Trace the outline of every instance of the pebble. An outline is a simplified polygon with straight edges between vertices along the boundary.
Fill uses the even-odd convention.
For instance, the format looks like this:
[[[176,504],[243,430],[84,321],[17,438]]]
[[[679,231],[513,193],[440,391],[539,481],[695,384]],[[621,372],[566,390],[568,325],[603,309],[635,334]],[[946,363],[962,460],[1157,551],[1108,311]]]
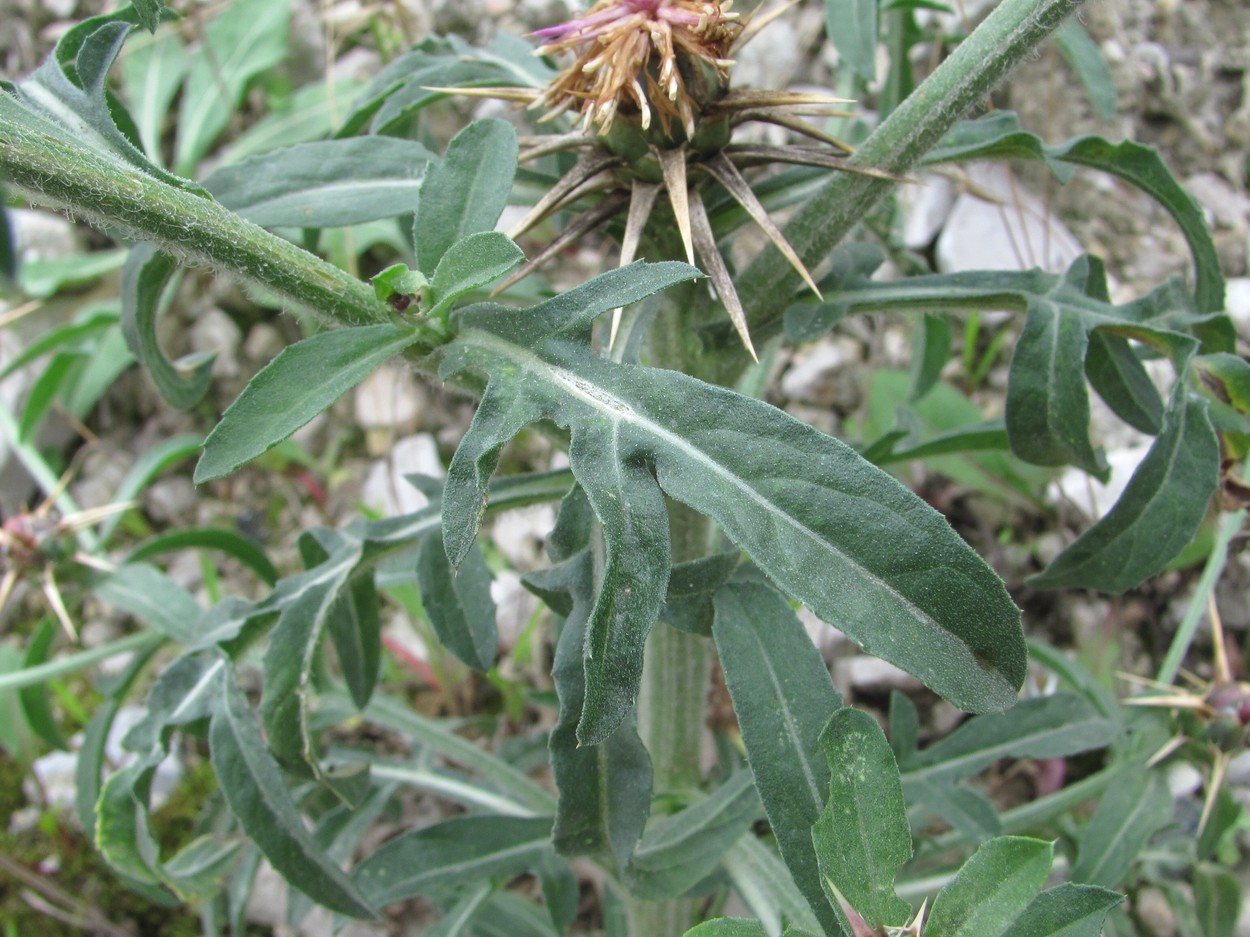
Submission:
[[[493,574],[490,591],[491,597],[496,606],[496,620],[501,648],[506,649],[515,647],[540,601],[521,584],[521,576],[509,569]]]
[[[1134,899],[1134,916],[1147,927],[1147,933],[1154,937],[1177,937],[1178,933],[1177,923],[1170,904],[1162,891],[1154,886],[1148,886],[1139,890]]]
[[[1243,335],[1250,335],[1250,277],[1240,277],[1227,280],[1225,286],[1226,292],[1225,307],[1227,314],[1231,317],[1238,332]]]
[[[243,339],[243,334],[237,323],[225,311],[214,307],[201,312],[195,319],[189,334],[189,344],[194,353],[209,353],[215,355],[212,372],[216,378],[235,378],[241,373],[238,357],[238,352]]]
[[[903,244],[911,250],[924,250],[931,245],[940,232],[956,201],[956,191],[953,183],[948,177],[935,174],[921,174],[918,185],[901,185],[898,190],[898,199],[905,218],[903,229]]]
[[[813,345],[809,350],[796,354],[794,362],[781,378],[781,391],[789,400],[820,401],[827,377],[840,368],[858,360],[859,354],[858,344],[852,340],[836,335],[832,340]]]
[[[1148,445],[1121,449],[1108,453],[1106,457],[1111,471],[1108,482],[1104,485],[1080,469],[1068,467],[1050,488],[1049,497],[1054,502],[1062,499],[1076,506],[1091,520],[1104,517],[1123,493],[1137,467],[1148,452]]]
[[[376,428],[389,429],[399,432],[411,431],[416,425],[424,403],[424,395],[418,386],[411,370],[406,367],[388,364],[379,368],[369,375],[354,391],[354,411],[356,422],[366,430]]]
[[[857,655],[847,658],[842,658],[836,661],[834,667],[834,680],[838,686],[862,693],[880,694],[896,689],[902,691],[912,691],[920,689],[922,685],[916,678],[894,665],[882,659],[866,655]]]
[[[1009,167],[995,163],[976,162],[966,165],[965,171],[974,189],[959,194],[937,242],[936,256],[939,272],[1000,269],[1007,270],[1040,268],[1053,272],[1062,272],[1084,250],[1060,219],[1046,210],[1044,203],[1012,178]],[[974,191],[998,200],[1001,204],[986,200]]]
[[[372,463],[362,487],[361,500],[369,508],[380,511],[388,517],[411,513],[428,505],[427,497],[403,477],[409,474],[418,474],[441,478],[445,474],[435,438],[426,432],[398,440],[391,449],[389,457],[376,460]]]
[[[41,804],[46,808],[65,812],[76,820],[74,809],[76,785],[77,750],[84,740],[80,732],[70,740],[71,751],[54,751],[32,761],[31,770],[35,780],[28,779],[23,786],[27,799],[33,804]],[[122,741],[131,728],[146,717],[146,710],[137,706],[127,706],[119,710],[105,744],[105,758],[112,771],[122,768],[136,761],[136,754],[122,748]],[[163,805],[182,778],[183,766],[175,753],[164,759],[157,768],[152,782],[151,801],[153,811]],[[9,826],[11,832],[21,832],[38,824],[39,814],[38,810],[14,815]]]
[[[514,568],[531,569],[545,564],[543,545],[555,522],[555,508],[548,503],[502,513],[494,520],[491,531],[491,540]]]

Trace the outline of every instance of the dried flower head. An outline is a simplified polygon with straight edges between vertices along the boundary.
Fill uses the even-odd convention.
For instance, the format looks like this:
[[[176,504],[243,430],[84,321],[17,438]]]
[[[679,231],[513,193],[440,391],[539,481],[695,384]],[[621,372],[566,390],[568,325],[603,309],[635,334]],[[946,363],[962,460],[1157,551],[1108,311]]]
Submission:
[[[730,49],[745,42],[799,0],[784,0],[768,12],[757,11],[748,23],[729,11],[733,0],[599,0],[584,16],[537,31],[543,53],[571,53],[576,59],[543,90],[516,87],[430,88],[435,91],[518,102],[549,109],[540,123],[571,111],[581,115],[581,130],[522,139],[521,162],[563,151],[581,151],[578,160],[508,233],[515,239],[558,210],[583,206],[558,236],[496,289],[504,290],[616,216],[626,215],[620,255],[621,266],[633,262],[660,191],[665,191],[687,260],[701,265],[749,354],[755,355],[745,314],[704,203],[703,191],[716,184],[741,205],[819,298],[820,293],[812,276],[753,191],[741,170],[762,165],[795,164],[860,173],[900,181],[887,173],[845,161],[852,148],[810,122],[813,117],[848,117],[848,112],[828,109],[846,99],[806,92],[729,90]],[[750,121],[774,124],[812,142],[782,147],[733,142],[733,128]],[[614,341],[622,311],[613,314],[609,345]]]
[[[618,112],[638,113],[643,130],[651,127],[653,106],[666,135],[675,119],[690,137],[694,135],[696,114],[705,103],[691,87],[691,69],[704,65],[723,83],[728,80],[729,50],[742,29],[736,13],[728,12],[733,0],[724,3],[699,0],[600,0],[585,16],[535,32],[543,42],[540,54],[573,52],[577,59],[549,86],[538,102],[550,108],[549,117],[573,108],[582,113],[584,130],[594,127],[600,135],[608,133]]]

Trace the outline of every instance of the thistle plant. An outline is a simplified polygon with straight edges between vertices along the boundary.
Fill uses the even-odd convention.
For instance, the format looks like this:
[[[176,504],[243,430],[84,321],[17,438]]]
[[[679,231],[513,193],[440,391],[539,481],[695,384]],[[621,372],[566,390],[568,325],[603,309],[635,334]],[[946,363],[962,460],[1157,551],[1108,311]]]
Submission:
[[[963,121],[1002,77],[1080,5],[1072,0],[1007,0],[854,149],[815,122],[847,115],[836,96],[732,87],[733,53],[774,14],[691,0],[601,0],[582,16],[537,32],[539,57],[514,38],[478,50],[457,39],[429,39],[396,58],[364,88],[331,137],[247,155],[196,181],[162,170],[107,82],[116,54],[132,32],[174,14],[150,1],[77,25],[31,78],[0,86],[0,175],[8,189],[135,241],[121,279],[123,333],[162,396],[176,407],[195,407],[211,383],[207,361],[170,362],[156,341],[155,319],[181,262],[206,263],[284,297],[328,327],[286,348],[255,377],[204,440],[194,480],[210,484],[267,452],[392,358],[478,400],[441,484],[414,478],[432,502],[413,514],[303,531],[297,569],[256,602],[231,596],[206,607],[155,567],[125,560],[105,567],[95,588],[136,582],[193,610],[189,622],[149,617],[167,664],[149,676],[156,643],[132,663],[87,733],[99,743],[126,695],[146,693],[146,719],[125,738],[135,762],[103,778],[102,744],[84,747],[79,773],[83,822],[125,882],[154,896],[198,903],[209,933],[242,927],[241,903],[263,857],[292,885],[291,922],[316,902],[344,917],[372,918],[394,903],[421,896],[440,910],[444,932],[568,933],[578,916],[577,856],[597,864],[598,906],[610,932],[650,935],[1097,934],[1132,882],[1135,858],[1105,852],[1109,825],[1153,833],[1116,783],[1131,772],[1155,804],[1160,783],[1115,702],[1060,654],[1026,637],[1006,584],[936,511],[883,468],[936,454],[997,452],[1028,463],[1107,472],[1089,433],[1089,386],[1154,444],[1118,504],[1033,577],[1032,585],[1123,591],[1159,572],[1187,546],[1247,445],[1250,369],[1236,355],[1216,256],[1200,211],[1150,149],[1088,137],[1049,146],[1002,112]],[[1084,256],[1063,275],[1034,270],[874,280],[883,253],[856,235],[917,167],[995,156],[1040,159],[1061,179],[1080,166],[1109,172],[1155,196],[1183,229],[1195,257],[1193,286],[1175,279],[1126,304],[1111,302],[1102,263]],[[928,436],[906,412],[896,428],[852,447],[747,394],[782,341],[814,341],[850,314],[927,313],[913,403],[934,390],[951,340],[941,312],[1022,312],[1003,418]],[[545,567],[522,578],[547,609],[557,710],[547,716],[547,767],[533,771],[466,740],[380,684],[381,628],[397,583],[417,589],[433,635],[469,668],[489,673],[501,653],[480,529],[487,514],[542,502],[559,503]],[[915,706],[901,693],[891,701],[889,740],[872,715],[845,705],[795,611],[797,603],[976,718],[922,749]],[[224,797],[206,808],[202,836],[167,859],[149,830],[151,777],[181,735],[204,739]],[[967,781],[1001,757],[1053,760],[1106,748],[1106,766],[1077,784],[1001,814]],[[398,218],[394,262],[367,283],[310,252],[320,230]],[[419,142],[425,110],[454,95],[522,103],[534,122],[524,136],[498,118],[471,122],[437,155]],[[403,787],[454,801],[466,813],[391,837],[366,856],[356,847]],[[569,245],[591,237],[619,241],[619,265],[561,293],[540,278]],[[569,467],[495,478],[505,446],[538,423]],[[736,717],[709,771],[703,758],[705,709],[713,666],[723,674]],[[363,719],[411,739],[410,758],[335,742],[327,727]],[[877,5],[847,2],[859,31],[829,37],[854,67],[876,43]],[[1047,889],[1061,816],[1096,797],[1094,819],[1064,845],[1071,880]],[[238,0],[207,55],[220,60],[271,0]],[[187,175],[215,140],[200,124],[179,121],[174,148]],[[746,222],[763,230],[770,245],[735,273],[725,245]],[[502,212],[538,178],[547,188],[510,232],[496,230]],[[1030,649],[1066,690],[1026,693]],[[794,135],[781,147],[744,141],[738,129],[757,121]],[[537,877],[547,913],[538,916],[508,882],[526,871]],[[1208,859],[1240,820],[1225,810],[1193,860]],[[538,234],[548,220],[561,232],[528,257],[514,239]],[[1142,362],[1167,359],[1174,379],[1162,395]],[[261,669],[259,703],[244,693],[241,669]],[[717,917],[731,893],[756,919]],[[784,223],[769,211],[802,202]]]

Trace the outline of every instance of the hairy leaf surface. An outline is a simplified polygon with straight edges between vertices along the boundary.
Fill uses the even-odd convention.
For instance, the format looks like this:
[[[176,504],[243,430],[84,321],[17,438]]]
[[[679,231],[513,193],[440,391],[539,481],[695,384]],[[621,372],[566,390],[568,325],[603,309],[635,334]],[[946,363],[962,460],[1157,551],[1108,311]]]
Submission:
[[[544,855],[550,851],[551,818],[530,818],[480,815],[454,818],[423,829],[404,832],[383,844],[355,869],[354,879],[364,894],[378,906],[469,884],[498,876],[510,877],[537,866]]]
[[[1124,896],[1100,887],[1066,883],[1040,893],[1005,932],[1005,937],[1100,937],[1103,932],[1103,923],[1109,910],[1123,902]]]
[[[759,812],[759,798],[754,788],[751,771],[739,772],[706,797],[681,811],[651,823],[629,864],[628,875],[632,894],[653,899],[679,897],[715,871],[724,853],[744,834]]]
[[[926,937],[985,937],[1002,934],[1041,892],[1052,864],[1053,843],[1025,837],[1001,837],[983,844],[936,897],[925,928]]]
[[[307,830],[282,777],[281,771],[266,747],[248,701],[229,672],[219,681],[221,697],[213,711],[209,735],[212,763],[227,802],[248,837],[258,845],[268,860],[290,883],[333,911],[355,918],[372,918],[374,910],[359,889],[326,855]]]
[[[663,601],[669,558],[660,491],[709,515],[778,585],[873,652],[912,672],[957,705],[975,711],[1003,709],[1013,703],[1026,660],[1016,611],[999,579],[931,508],[849,448],[767,405],[675,372],[609,362],[591,350],[584,333],[595,316],[693,276],[693,268],[671,263],[625,267],[527,311],[489,305],[469,307],[459,315],[460,336],[448,349],[440,370],[445,377],[470,367],[491,378],[477,415],[449,469],[445,499],[445,542],[454,564],[476,532],[485,486],[503,444],[527,424],[544,417],[571,428],[573,471],[591,499],[608,544],[609,564],[590,624],[587,669],[588,709],[578,733],[584,744],[602,739],[619,723],[636,693],[641,644]],[[618,646],[598,640],[605,631],[620,635]],[[628,605],[630,618],[609,624]]]
[[[830,770],[831,784],[828,802],[811,831],[823,884],[832,885],[870,925],[903,926],[910,916],[910,906],[896,895],[893,884],[900,867],[912,856],[911,836],[896,761],[882,730],[870,714],[847,707],[835,712],[819,738]],[[837,895],[826,887],[831,906],[837,904]]]
[[[437,158],[417,142],[388,137],[368,137],[303,143],[249,158],[218,169],[203,184],[221,203],[260,226],[288,226],[314,228],[344,226],[414,212],[427,165]]]
[[[758,790],[782,855],[795,882],[826,930],[837,934],[838,922],[833,908],[826,899],[811,830],[823,810],[830,783],[830,766],[818,743],[821,731],[842,702],[819,653],[785,599],[765,584],[732,583],[719,590],[715,598],[714,637]]]
[[[203,454],[195,469],[195,481],[199,483],[221,477],[268,450],[331,405],[338,397],[364,379],[380,365],[419,339],[413,328],[384,324],[319,333],[285,348],[250,382],[206,439]],[[318,376],[315,383],[309,383],[310,373]]]
[[[637,733],[632,716],[628,716],[603,740],[592,745],[578,744],[577,731],[585,694],[586,680],[582,657],[593,599],[593,572],[590,552],[582,552],[556,567],[527,577],[526,586],[559,608],[562,594],[568,612],[556,648],[553,674],[560,703],[560,716],[549,742],[554,777],[560,793],[552,839],[560,855],[595,855],[623,869],[641,836],[650,809],[652,778],[651,760]]]
[[[469,235],[492,230],[507,202],[516,168],[517,154],[516,134],[512,127],[501,119],[475,121],[455,136],[449,145],[444,160],[428,171],[421,188],[414,229],[414,239],[419,270],[432,276],[452,244]]]

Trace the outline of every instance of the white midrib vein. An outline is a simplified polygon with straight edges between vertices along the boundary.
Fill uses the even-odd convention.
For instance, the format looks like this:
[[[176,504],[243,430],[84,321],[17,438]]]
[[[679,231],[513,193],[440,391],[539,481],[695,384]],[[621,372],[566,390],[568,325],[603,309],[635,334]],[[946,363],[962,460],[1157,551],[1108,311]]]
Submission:
[[[742,492],[744,496],[771,515],[780,518],[802,535],[819,544],[829,553],[853,567],[877,588],[891,596],[913,617],[941,633],[955,637],[928,614],[875,574],[865,568],[816,532],[766,498],[722,464],[678,435],[648,419],[624,401],[568,371],[550,363],[529,350],[480,329],[472,329],[462,335],[462,340],[470,338],[472,342],[508,357],[524,368],[546,379],[571,395],[599,411],[617,424],[626,423],[635,426],[681,452]],[[957,637],[960,647],[966,647]]]
[[[165,721],[166,724],[178,724],[182,716],[201,695],[210,688],[214,679],[225,663],[224,659],[219,659],[205,672],[177,706],[169,715]]]
[[[820,788],[810,764],[807,752],[781,682],[778,677],[771,658],[757,632],[756,639],[761,645],[761,659],[768,672],[769,679],[775,689],[776,697],[780,705],[787,735],[791,740],[793,746],[817,814],[821,813],[824,803]]]

